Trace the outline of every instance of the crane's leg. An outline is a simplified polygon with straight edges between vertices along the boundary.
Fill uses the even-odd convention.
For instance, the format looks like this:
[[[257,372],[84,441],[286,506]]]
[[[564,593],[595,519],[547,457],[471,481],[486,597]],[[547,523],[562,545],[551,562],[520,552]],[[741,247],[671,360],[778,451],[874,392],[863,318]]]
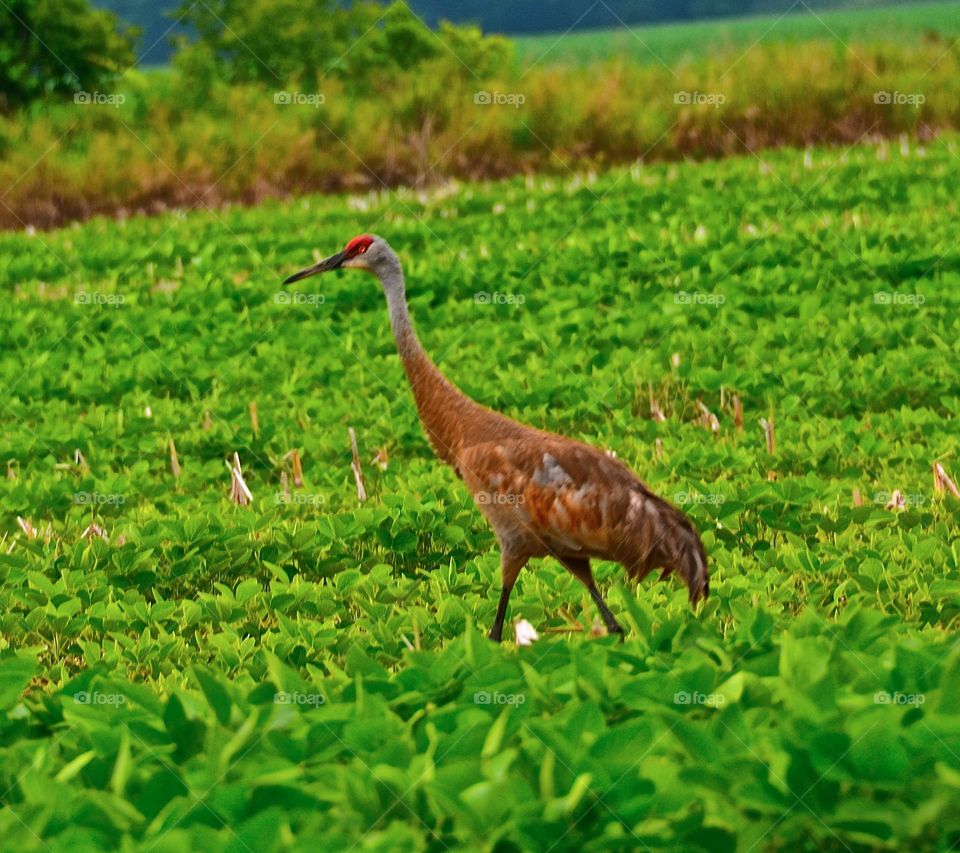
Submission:
[[[603,600],[593,578],[589,560],[585,558],[558,558],[563,565],[586,586],[591,596],[596,604],[605,623],[608,633],[624,635],[624,630],[619,624]]]
[[[497,643],[501,642],[503,625],[509,598],[520,570],[525,566],[529,558],[517,556],[501,550],[501,559],[502,589],[496,616],[494,623],[489,633],[489,638]]]

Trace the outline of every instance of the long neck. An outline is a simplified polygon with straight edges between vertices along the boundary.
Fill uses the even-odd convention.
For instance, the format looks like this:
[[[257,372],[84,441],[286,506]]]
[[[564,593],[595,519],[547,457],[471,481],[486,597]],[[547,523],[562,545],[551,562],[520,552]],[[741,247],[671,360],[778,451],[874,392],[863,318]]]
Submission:
[[[415,401],[421,423],[437,455],[448,464],[454,465],[464,440],[464,425],[467,421],[468,409],[476,405],[445,378],[423,348],[413,328],[407,307],[402,269],[398,261],[380,276],[387,299],[392,331]]]

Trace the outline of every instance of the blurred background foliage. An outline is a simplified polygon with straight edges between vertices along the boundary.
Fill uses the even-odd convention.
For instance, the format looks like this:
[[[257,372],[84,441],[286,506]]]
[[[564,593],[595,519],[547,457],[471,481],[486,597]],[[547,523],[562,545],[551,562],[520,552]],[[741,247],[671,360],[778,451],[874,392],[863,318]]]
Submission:
[[[4,4],[0,32],[0,228],[52,227],[100,213],[114,215],[260,201],[270,197],[436,184],[544,172],[560,174],[640,161],[713,158],[785,145],[849,144],[905,134],[922,141],[960,126],[960,17],[955,3],[912,4],[874,10],[819,11],[719,22],[709,20],[636,30],[623,28],[515,38],[489,34],[474,24],[435,22],[443,8],[362,2],[344,6],[332,0],[217,0],[150,7],[166,21],[165,30],[148,18],[144,4],[116,4],[124,22],[82,0],[41,1]],[[752,11],[752,4],[671,5],[673,17]],[[475,16],[488,29],[499,19],[495,3],[486,15]],[[173,51],[169,63],[155,64],[159,47]],[[542,22],[558,25],[544,10]]]

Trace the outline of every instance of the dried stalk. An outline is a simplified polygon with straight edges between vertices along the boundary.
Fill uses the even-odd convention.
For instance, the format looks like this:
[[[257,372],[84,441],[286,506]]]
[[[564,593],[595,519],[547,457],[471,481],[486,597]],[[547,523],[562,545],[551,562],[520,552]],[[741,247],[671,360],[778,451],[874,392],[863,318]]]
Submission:
[[[298,450],[294,449],[290,453],[294,486],[297,488],[303,488],[303,476],[301,458]]]
[[[770,455],[774,455],[775,451],[775,435],[774,418],[771,413],[769,420],[761,417],[760,423],[764,431],[767,451]]]
[[[178,479],[181,473],[181,469],[174,441],[171,437],[169,444],[170,467],[173,476]]]
[[[934,490],[936,494],[942,494],[947,489],[955,498],[960,498],[960,491],[956,485],[946,472],[941,463],[934,463],[933,467],[934,481]]]
[[[94,522],[90,522],[92,523],[85,529],[81,535],[81,539],[91,538],[95,536],[109,542],[109,537],[105,530]]]
[[[900,509],[904,509],[906,506],[906,501],[902,493],[898,489],[894,489],[890,496],[890,500],[886,503],[884,508],[889,510]]]
[[[231,483],[230,498],[236,504],[242,506],[246,506],[252,503],[253,496],[244,479],[238,454],[235,452],[233,456],[233,464],[226,460],[227,469],[231,471]]]
[[[715,435],[719,433],[720,429],[719,419],[700,401],[697,401],[697,405],[700,412],[700,422],[702,426],[711,430]]]
[[[653,391],[652,383],[648,383],[648,391],[650,415],[651,419],[658,422],[662,422],[666,421],[666,417],[661,408],[658,401],[655,397]]]
[[[743,426],[743,413],[741,399],[736,393],[732,398],[734,422],[735,427],[742,432]]]
[[[388,454],[386,448],[379,448],[371,461],[375,465],[381,470],[384,471],[388,469]]]
[[[76,448],[74,454],[74,463],[81,471],[85,473],[89,472],[89,466],[85,458],[79,448]]]
[[[366,500],[367,496],[364,484],[362,469],[359,456],[357,442],[355,432],[353,428],[349,426],[348,430],[351,444],[352,460],[351,467],[353,471],[356,483],[358,498],[361,501]]]

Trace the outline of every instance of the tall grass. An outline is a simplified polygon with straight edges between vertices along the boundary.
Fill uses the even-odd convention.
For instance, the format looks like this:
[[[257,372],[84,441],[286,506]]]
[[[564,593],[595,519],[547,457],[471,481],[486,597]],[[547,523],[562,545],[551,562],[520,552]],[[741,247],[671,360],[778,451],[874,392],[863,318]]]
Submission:
[[[449,56],[416,75],[381,81],[375,95],[357,98],[330,81],[320,81],[301,93],[301,103],[277,103],[277,93],[253,86],[196,85],[172,70],[130,73],[115,94],[124,95],[123,104],[49,104],[0,122],[0,228],[50,227],[99,213],[118,214],[255,202],[265,198],[318,191],[338,191],[499,177],[518,172],[575,170],[631,161],[715,157],[783,145],[848,144],[859,139],[909,134],[924,140],[942,130],[960,128],[960,50],[946,38],[931,37],[914,44],[772,44],[688,62],[673,69],[616,58],[583,68],[552,66],[475,82]]]

